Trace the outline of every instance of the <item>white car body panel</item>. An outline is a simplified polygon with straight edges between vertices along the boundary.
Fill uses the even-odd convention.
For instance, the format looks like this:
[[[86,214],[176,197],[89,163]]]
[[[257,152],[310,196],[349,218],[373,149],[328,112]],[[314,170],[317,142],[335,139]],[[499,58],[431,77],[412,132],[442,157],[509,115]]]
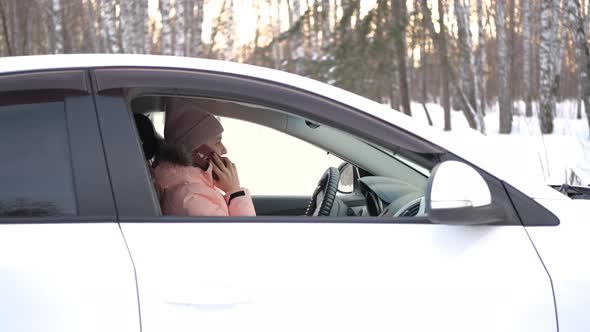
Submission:
[[[57,69],[118,66],[123,67],[138,67],[171,68],[201,70],[247,76],[276,82],[316,93],[331,99],[345,103],[353,107],[378,117],[442,147],[489,172],[499,178],[508,182],[528,196],[535,198],[568,199],[544,184],[536,181],[531,181],[525,176],[527,171],[517,172],[513,169],[509,172],[499,164],[497,158],[490,163],[489,156],[494,156],[492,147],[489,155],[483,155],[477,151],[484,146],[490,146],[480,134],[474,132],[468,143],[457,144],[458,140],[447,135],[400,112],[393,111],[388,107],[342,89],[304,77],[276,70],[250,65],[214,60],[167,56],[112,54],[105,55],[87,54],[85,55],[76,55],[8,57],[0,60],[0,73],[4,73],[45,69]]]
[[[558,312],[560,331],[590,331],[590,315],[588,315],[588,307],[590,303],[590,265],[588,259],[590,251],[590,221],[589,217],[590,207],[590,201],[586,200],[558,201],[554,200],[537,200],[556,213],[562,223],[557,227],[526,227],[533,242],[552,278]]]
[[[465,226],[378,224],[281,224],[181,223],[138,224],[121,224],[137,267],[144,332],[167,331],[366,331],[556,331],[554,304],[549,279],[523,228],[510,226]]]
[[[94,332],[117,331],[124,332],[139,331],[139,316],[136,287],[133,266],[117,223],[88,224],[54,224],[2,225],[0,232],[0,304],[0,325],[2,331],[45,332]]]

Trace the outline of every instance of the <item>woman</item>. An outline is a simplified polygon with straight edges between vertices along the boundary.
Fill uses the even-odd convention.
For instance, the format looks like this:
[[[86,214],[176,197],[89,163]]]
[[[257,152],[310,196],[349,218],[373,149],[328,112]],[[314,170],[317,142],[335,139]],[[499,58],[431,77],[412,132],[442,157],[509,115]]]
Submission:
[[[241,187],[235,164],[231,162],[229,158],[223,156],[228,152],[222,142],[222,136],[223,128],[219,121],[212,115],[199,109],[187,100],[175,98],[168,105],[164,130],[165,140],[159,149],[154,175],[156,184],[160,193],[160,200],[163,213],[169,215],[210,216],[255,216],[255,211],[251,197],[247,189]],[[201,151],[208,151],[207,160],[203,160]]]

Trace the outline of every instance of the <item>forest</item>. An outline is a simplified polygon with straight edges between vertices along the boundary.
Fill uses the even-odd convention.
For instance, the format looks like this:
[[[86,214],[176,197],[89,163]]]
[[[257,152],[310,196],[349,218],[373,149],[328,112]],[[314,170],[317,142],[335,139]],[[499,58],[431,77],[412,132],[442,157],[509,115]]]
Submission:
[[[420,103],[430,123],[428,103],[440,104],[444,110],[444,130],[452,130],[451,112],[462,112],[470,127],[485,133],[485,115],[492,105],[497,105],[499,120],[499,134],[511,133],[513,116],[538,117],[541,133],[553,133],[557,105],[561,100],[572,99],[577,101],[576,119],[586,119],[590,128],[590,55],[588,40],[590,0],[512,0],[504,1],[482,0],[242,0],[0,0],[0,56],[71,53],[134,53],[171,55],[208,58],[247,63],[299,74],[354,92],[410,115],[417,110],[410,103]],[[514,107],[523,102],[525,107]]]

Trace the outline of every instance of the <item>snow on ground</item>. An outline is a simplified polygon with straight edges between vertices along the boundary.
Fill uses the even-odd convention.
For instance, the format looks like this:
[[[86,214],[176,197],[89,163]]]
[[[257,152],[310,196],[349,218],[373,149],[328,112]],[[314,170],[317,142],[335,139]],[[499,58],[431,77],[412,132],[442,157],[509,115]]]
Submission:
[[[541,135],[537,113],[537,104],[533,105],[534,116],[529,118],[524,115],[524,103],[520,102],[516,104],[519,114],[514,116],[511,135],[499,134],[499,117],[497,105],[490,106],[485,117],[486,139],[494,146],[496,151],[480,151],[484,153],[493,153],[495,158],[489,158],[491,162],[495,160],[516,171],[520,170],[538,178],[550,184],[560,184],[564,183],[590,185],[590,135],[586,118],[582,108],[582,119],[576,119],[577,107],[576,101],[567,100],[558,104],[554,121],[554,134]],[[469,128],[464,116],[460,111],[453,111],[451,121],[452,131],[448,134],[457,140],[457,144],[469,144],[468,136],[474,134],[473,130]],[[439,104],[428,103],[427,107],[435,127],[442,129],[444,124],[444,113],[442,108]],[[412,103],[413,117],[420,121],[428,122],[422,105],[418,103]]]

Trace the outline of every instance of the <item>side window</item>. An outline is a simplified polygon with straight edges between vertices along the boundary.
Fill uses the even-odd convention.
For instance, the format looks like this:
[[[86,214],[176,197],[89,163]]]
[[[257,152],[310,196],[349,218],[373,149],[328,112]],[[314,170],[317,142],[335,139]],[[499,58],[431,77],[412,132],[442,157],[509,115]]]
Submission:
[[[0,131],[2,135],[0,142],[0,153],[2,157],[0,164],[0,217],[38,217],[75,215],[77,211],[66,120],[65,106],[63,101],[48,102],[31,104],[0,106]]]
[[[218,117],[224,128],[223,137],[223,142],[228,151],[227,155],[236,165],[240,179],[241,185],[248,188],[252,195],[259,195],[272,196],[287,195],[294,196],[298,195],[309,196],[315,188],[320,178],[328,167],[338,167],[343,161],[339,158],[329,153],[304,141],[264,126],[241,120],[225,117]],[[164,112],[157,112],[150,115],[156,131],[163,138],[165,117]]]
[[[339,158],[321,149],[302,140],[263,126],[245,121],[222,117],[220,119],[224,128],[223,141],[228,151],[228,156],[236,164],[242,185],[249,188],[253,195],[304,195],[309,196],[314,190],[319,180],[328,167],[338,167],[343,161]]]

